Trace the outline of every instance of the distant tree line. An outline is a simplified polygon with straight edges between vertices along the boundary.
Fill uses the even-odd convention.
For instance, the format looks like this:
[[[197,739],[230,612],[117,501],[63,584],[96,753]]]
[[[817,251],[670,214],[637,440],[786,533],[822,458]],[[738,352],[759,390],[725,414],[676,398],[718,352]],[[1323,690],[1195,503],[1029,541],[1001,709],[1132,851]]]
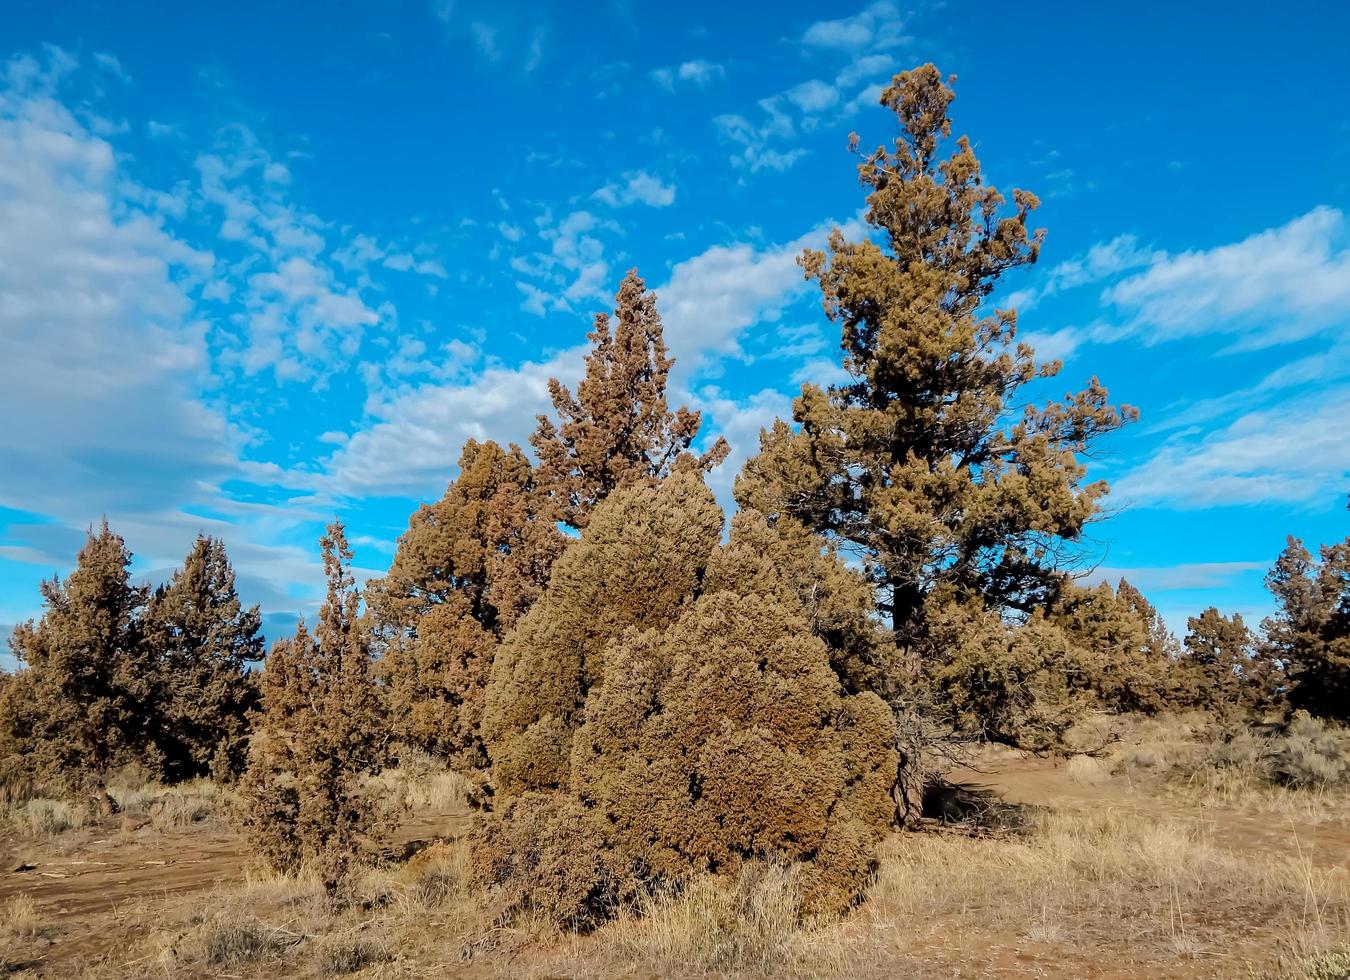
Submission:
[[[579,928],[602,921],[653,884],[769,858],[798,866],[809,911],[838,911],[859,897],[883,833],[912,816],[928,763],[922,731],[1049,752],[1085,714],[1202,708],[1234,718],[1294,709],[1350,721],[1350,539],[1313,555],[1293,538],[1267,579],[1278,609],[1254,635],[1239,616],[1203,610],[1180,643],[1131,583],[1082,585],[1085,528],[1100,516],[1107,484],[1087,481],[1086,452],[1138,414],[1112,404],[1098,379],[1056,401],[1023,405],[1034,383],[1059,373],[1017,337],[1017,313],[989,303],[1004,274],[1037,261],[1044,233],[1029,226],[1037,198],[1015,189],[1010,202],[985,180],[969,139],[951,140],[951,84],[929,65],[896,76],[880,97],[900,126],[894,144],[858,155],[870,234],[855,242],[839,233],[800,260],[840,333],[847,383],[803,386],[790,419],[772,425],[734,483],[738,511],[728,527],[703,478],[728,455],[724,441],[696,453],[700,413],[667,404],[670,356],[654,296],[634,270],[621,282],[612,314],[597,315],[577,392],[551,381],[552,416],[540,416],[530,448],[469,440],[443,498],[414,512],[387,575],[358,590],[343,526],[330,524],[321,542],[328,589],[316,623],[275,644],[261,671],[258,609],[242,609],[222,543],[201,537],[172,581],[151,592],[130,582],[126,546],[105,524],[91,535],[70,578],[43,585],[44,616],[17,629],[11,643],[23,666],[0,691],[0,764],[4,779],[84,783],[131,763],[164,780],[240,775],[240,819],[274,867],[317,869],[336,890],[389,820],[367,777],[412,749],[433,754],[470,779],[477,807],[475,871],[517,910],[532,909]]]

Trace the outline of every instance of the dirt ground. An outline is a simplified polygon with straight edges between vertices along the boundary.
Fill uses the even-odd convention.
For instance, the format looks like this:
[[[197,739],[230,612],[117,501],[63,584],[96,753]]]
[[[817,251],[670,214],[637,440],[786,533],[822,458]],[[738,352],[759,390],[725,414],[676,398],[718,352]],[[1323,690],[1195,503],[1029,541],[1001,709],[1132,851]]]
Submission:
[[[185,908],[246,877],[250,861],[245,841],[219,821],[171,832],[119,824],[114,817],[110,825],[68,832],[49,842],[22,840],[9,830],[0,841],[0,904],[21,893],[35,901],[44,930],[18,974],[45,978],[78,975],[76,964],[141,946],[150,932],[181,916]],[[966,788],[1032,807],[1118,811],[1145,821],[1190,821],[1232,854],[1287,861],[1335,875],[1345,874],[1350,856],[1350,825],[1338,819],[1299,821],[1296,817],[1213,807],[1199,809],[1178,798],[1115,778],[1093,786],[1074,779],[1065,764],[1005,754],[957,776]],[[1260,975],[1242,963],[1259,964],[1275,937],[1264,934],[1260,922],[1240,930],[1223,956],[1208,962],[1204,955],[1179,960],[1133,954],[1117,935],[1073,944],[1037,941],[1012,929],[1005,935],[994,928],[961,933],[970,917],[964,913],[912,924],[902,945],[878,945],[874,968],[861,971],[874,976],[1176,977]],[[405,823],[393,845],[396,850],[411,842],[456,838],[468,828],[468,810],[423,813]],[[862,915],[840,927],[840,936],[869,949],[878,924]],[[142,976],[158,976],[154,963],[147,963]],[[134,961],[125,967],[127,976],[139,975]],[[396,973],[379,975],[452,975],[452,973]],[[564,966],[554,975],[572,975]]]

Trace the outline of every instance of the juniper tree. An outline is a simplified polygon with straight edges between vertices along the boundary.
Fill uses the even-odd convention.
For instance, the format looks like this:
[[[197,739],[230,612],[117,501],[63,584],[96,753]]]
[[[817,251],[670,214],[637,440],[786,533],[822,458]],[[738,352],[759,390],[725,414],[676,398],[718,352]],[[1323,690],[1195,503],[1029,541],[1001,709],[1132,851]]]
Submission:
[[[1057,374],[1058,362],[1038,363],[1030,346],[1016,342],[1017,311],[990,307],[990,297],[1006,273],[1036,261],[1043,235],[1028,224],[1039,201],[1027,191],[1013,190],[1011,213],[1004,196],[985,180],[969,139],[961,137],[949,153],[951,90],[931,64],[897,75],[880,97],[901,127],[893,146],[864,154],[857,173],[868,191],[865,217],[873,235],[852,242],[836,229],[824,251],[807,250],[800,259],[805,275],[820,286],[825,314],[839,326],[848,382],[828,388],[807,383],[794,403],[795,428],[781,421],[761,434],[761,448],[736,481],[737,501],[772,516],[785,513],[860,554],[901,645],[921,639],[927,597],[938,589],[958,603],[976,599],[993,609],[1028,614],[1053,599],[1085,525],[1094,517],[1107,486],[1088,482],[1082,456],[1096,438],[1135,417],[1133,410],[1114,408],[1096,378],[1078,392],[1040,406],[1019,404],[1028,384]]]
[[[548,382],[557,423],[541,415],[531,441],[540,462],[539,481],[548,494],[558,519],[575,528],[585,528],[590,510],[616,488],[635,482],[654,482],[683,467],[707,470],[724,460],[730,448],[720,437],[709,451],[697,457],[687,452],[700,428],[700,414],[683,406],[671,412],[667,400],[668,375],[675,360],[667,351],[655,297],[634,269],[629,271],[618,290],[613,317],[597,313],[589,338],[593,344],[575,397],[557,378]]]
[[[144,613],[144,632],[158,674],[157,711],[160,743],[168,776],[174,779],[209,775],[229,780],[242,771],[247,749],[248,713],[257,707],[258,691],[248,666],[261,660],[264,653],[259,608],[243,608],[235,587],[235,575],[222,540],[200,535],[170,582],[155,589]]]
[[[383,655],[380,666],[386,687],[392,731],[402,741],[448,757],[460,769],[482,768],[486,763],[479,730],[488,675],[497,643],[536,600],[566,539],[544,515],[532,465],[518,447],[468,441],[461,454],[458,475],[437,503],[419,508],[401,539],[388,576],[369,585],[367,596]]]
[[[772,527],[761,514],[738,514],[728,544],[719,547],[721,512],[697,473],[678,473],[655,487],[638,484],[619,489],[597,508],[578,542],[559,560],[546,593],[498,653],[485,723],[498,793],[495,809],[477,822],[474,855],[478,878],[501,889],[508,908],[530,907],[567,925],[588,926],[602,921],[644,884],[680,881],[701,872],[727,873],[753,861],[787,862],[799,869],[805,913],[837,913],[859,896],[894,808],[888,792],[895,776],[894,727],[888,706],[874,692],[848,693],[843,678],[866,672],[868,588],[841,564],[823,540],[786,520]]]
[[[604,677],[604,658],[609,643],[631,626],[640,629],[667,625],[700,581],[723,526],[723,513],[697,473],[678,473],[656,485],[635,484],[599,507],[588,527],[555,564],[548,589],[495,654],[483,723],[498,794],[565,787],[572,734],[581,723],[588,694]]]
[[[1345,721],[1350,720],[1350,538],[1340,544],[1323,546],[1317,560],[1297,538],[1291,537],[1265,581],[1277,603],[1277,612],[1262,622],[1263,638],[1260,645],[1262,659],[1279,668],[1289,706],[1314,714]]]
[[[1184,663],[1193,678],[1194,686],[1190,702],[1200,707],[1213,707],[1225,712],[1261,704],[1266,698],[1260,666],[1252,657],[1253,636],[1240,615],[1224,616],[1214,607],[1208,607],[1197,617],[1188,617],[1188,631],[1184,641]]]
[[[132,583],[129,570],[132,557],[122,538],[110,529],[105,518],[97,531],[91,530],[77,557],[75,570],[63,581],[56,577],[41,586],[45,610],[39,620],[18,625],[10,640],[11,647],[22,668],[0,697],[0,726],[5,768],[10,775],[69,785],[102,778],[112,768],[126,764],[140,764],[151,776],[160,774],[162,760],[154,745],[156,701],[156,664],[143,636],[140,616],[148,590]]]
[[[1155,712],[1184,703],[1187,684],[1178,666],[1179,646],[1156,610],[1128,581],[1121,579],[1114,591],[1107,582],[1090,589],[1066,584],[1050,609],[1050,618],[1082,652],[1078,683],[1093,692],[1099,708],[1113,712]]]
[[[373,676],[368,629],[359,613],[360,599],[350,568],[351,555],[341,523],[334,521],[320,540],[328,589],[313,636],[301,622],[293,639],[279,642],[268,659],[262,678],[262,709],[250,748],[249,767],[241,781],[241,821],[262,856],[277,870],[315,869],[331,893],[344,883],[358,860],[374,848],[373,837],[383,826],[384,808],[363,777],[380,767],[385,739]]]

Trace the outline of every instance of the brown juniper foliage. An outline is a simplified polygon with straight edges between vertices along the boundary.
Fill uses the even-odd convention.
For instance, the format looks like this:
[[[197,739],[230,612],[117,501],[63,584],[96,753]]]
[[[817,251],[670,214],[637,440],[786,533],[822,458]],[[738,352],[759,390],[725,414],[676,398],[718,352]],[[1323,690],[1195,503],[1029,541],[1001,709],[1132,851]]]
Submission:
[[[958,732],[1038,752],[1056,748],[1067,730],[1100,702],[1088,684],[1095,658],[1040,609],[1022,623],[1011,622],[974,600],[951,602],[934,595],[927,616],[932,653],[924,659],[922,679],[933,691],[932,703],[939,706]]]
[[[1082,681],[1096,696],[1097,707],[1112,712],[1155,712],[1184,703],[1184,682],[1178,667],[1180,648],[1158,613],[1137,589],[1122,579],[1114,591],[1106,582],[1091,590],[1072,585],[1066,586],[1052,609],[1052,617],[1084,653]]]
[[[667,352],[655,297],[634,269],[626,275],[616,296],[612,335],[609,315],[597,313],[590,339],[594,347],[586,357],[586,370],[575,397],[558,379],[550,379],[549,388],[558,424],[541,415],[531,442],[540,460],[539,481],[552,502],[556,518],[574,528],[585,528],[590,510],[616,488],[638,481],[653,483],[682,468],[709,470],[725,459],[730,447],[720,437],[709,451],[697,457],[687,452],[700,427],[700,413],[681,407],[671,412],[666,399],[667,378],[675,360]]]
[[[644,883],[680,881],[699,871],[731,872],[748,859],[799,862],[805,913],[836,913],[858,897],[894,808],[888,793],[896,770],[890,709],[873,693],[848,694],[843,679],[871,667],[865,585],[840,565],[821,540],[786,522],[782,535],[759,514],[739,514],[726,547],[718,546],[722,514],[698,475],[682,472],[655,488],[638,485],[618,491],[596,510],[580,541],[558,562],[548,591],[499,654],[489,699],[489,740],[501,809],[479,821],[478,877],[504,891],[510,905],[526,905],[571,925],[600,921]],[[557,844],[571,834],[574,861]]]
[[[629,627],[665,626],[697,586],[722,529],[723,513],[696,473],[681,472],[655,485],[638,484],[598,508],[584,535],[556,562],[548,589],[498,651],[492,669],[483,726],[493,765],[493,782],[499,794],[566,786],[571,734],[577,729],[589,690],[603,677],[606,646]]]
[[[1277,612],[1264,621],[1260,655],[1267,666],[1280,668],[1285,697],[1292,708],[1341,721],[1350,721],[1350,537],[1338,544],[1322,546],[1318,561],[1298,539],[1292,537],[1265,580],[1277,603]]]
[[[1085,468],[1079,457],[1096,438],[1135,416],[1112,406],[1095,378],[1084,390],[1041,406],[1016,407],[1016,397],[1029,382],[1057,374],[1058,362],[1037,364],[1030,346],[1015,343],[1016,311],[988,309],[985,301],[1006,272],[1036,261],[1042,234],[1027,227],[1038,200],[1026,191],[1013,191],[1014,212],[1003,214],[1004,197],[984,180],[970,142],[963,136],[948,157],[940,152],[952,129],[947,110],[954,95],[932,65],[899,74],[880,97],[902,127],[892,151],[882,147],[865,156],[857,171],[868,190],[866,219],[882,240],[850,242],[836,229],[825,252],[806,251],[801,260],[806,275],[820,284],[826,314],[840,326],[850,383],[824,389],[808,383],[793,407],[799,430],[780,422],[761,436],[761,454],[748,461],[735,486],[738,503],[771,515],[787,514],[860,550],[901,645],[922,641],[928,596],[937,589],[959,603],[975,597],[992,609],[1030,611],[1050,601],[1063,581],[1062,569],[1107,489],[1104,483],[1084,484]]]
[[[373,848],[373,836],[384,827],[384,808],[363,779],[380,765],[385,743],[372,671],[368,630],[359,615],[360,598],[350,571],[351,555],[341,523],[333,522],[321,540],[328,591],[313,636],[301,622],[293,639],[279,641],[269,656],[262,676],[262,710],[250,748],[249,767],[241,781],[239,819],[261,856],[280,872],[309,868],[319,874],[330,893],[344,883],[357,861]]]
[[[159,738],[168,779],[211,776],[228,781],[242,771],[247,753],[248,713],[257,707],[258,689],[248,665],[263,659],[259,607],[243,608],[235,588],[235,574],[221,540],[200,535],[169,583],[154,590],[146,609],[144,631],[159,674]]]
[[[533,466],[518,447],[470,440],[461,453],[459,473],[439,502],[419,508],[410,520],[387,577],[370,583],[367,596],[382,657],[380,663],[393,735],[401,741],[447,757],[458,769],[470,771],[484,767],[487,761],[479,730],[488,675],[498,642],[537,599],[567,539],[542,515]]]
[[[80,784],[100,780],[111,768],[129,764],[139,765],[151,775],[159,775],[162,760],[154,743],[156,679],[155,659],[143,640],[140,614],[148,591],[130,582],[131,553],[105,520],[96,532],[91,530],[71,575],[64,581],[55,578],[41,586],[45,609],[40,621],[18,625],[9,643],[23,669],[6,684],[0,703],[0,776],[76,788]]]
[[[1253,657],[1253,636],[1240,615],[1224,616],[1214,607],[1208,607],[1197,617],[1189,617],[1187,634],[1184,640],[1183,665],[1192,684],[1188,700],[1192,706],[1211,709],[1226,714],[1263,706],[1270,697],[1269,684],[1263,670],[1263,664]]]

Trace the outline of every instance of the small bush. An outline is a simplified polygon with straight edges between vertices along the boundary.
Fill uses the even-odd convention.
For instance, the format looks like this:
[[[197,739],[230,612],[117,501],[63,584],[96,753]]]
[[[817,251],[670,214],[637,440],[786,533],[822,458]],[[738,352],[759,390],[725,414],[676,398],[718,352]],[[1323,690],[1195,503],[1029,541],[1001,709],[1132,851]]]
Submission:
[[[1350,980],[1350,946],[1340,949],[1302,958],[1287,975],[1286,980]]]
[[[237,909],[225,909],[194,921],[188,930],[171,939],[162,950],[160,958],[163,965],[194,969],[206,967],[236,967],[276,958],[299,941],[298,937],[286,931],[273,928],[261,921]]]
[[[690,881],[683,888],[669,889],[650,895],[639,904],[638,913],[626,917],[602,934],[602,942],[628,963],[643,965],[659,976],[724,972],[778,975],[797,952],[797,942],[803,932],[800,920],[799,868],[791,865],[755,863],[745,865],[734,879],[705,876]]]
[[[69,830],[82,828],[90,822],[90,815],[87,810],[63,800],[44,798],[34,798],[9,810],[9,820],[19,831],[36,836],[54,836]]]
[[[1093,757],[1085,755],[1076,755],[1069,760],[1066,766],[1066,771],[1069,777],[1073,782],[1086,786],[1094,786],[1098,785],[1107,779],[1109,774],[1106,768],[1100,761]]]
[[[637,880],[621,854],[610,845],[603,816],[561,794],[527,793],[506,803],[500,810],[480,816],[475,825],[472,844],[474,882],[490,890],[506,916],[531,912],[570,930],[587,931],[613,918],[623,903],[637,892]]]
[[[1270,734],[1244,729],[1212,745],[1189,764],[1177,767],[1181,773],[1193,783],[1213,789],[1277,785],[1294,789],[1327,790],[1350,785],[1350,733],[1301,711],[1296,713],[1283,730]]]
[[[393,953],[383,940],[348,932],[329,935],[322,938],[318,944],[317,955],[317,966],[322,976],[339,976],[357,972],[367,966],[389,962],[393,959]]]
[[[1350,784],[1350,732],[1332,726],[1299,710],[1295,714],[1279,740],[1272,761],[1272,771],[1276,781],[1288,786],[1321,789]]]
[[[35,938],[41,932],[41,922],[35,901],[28,894],[17,894],[9,898],[0,909],[0,937],[7,939]]]

